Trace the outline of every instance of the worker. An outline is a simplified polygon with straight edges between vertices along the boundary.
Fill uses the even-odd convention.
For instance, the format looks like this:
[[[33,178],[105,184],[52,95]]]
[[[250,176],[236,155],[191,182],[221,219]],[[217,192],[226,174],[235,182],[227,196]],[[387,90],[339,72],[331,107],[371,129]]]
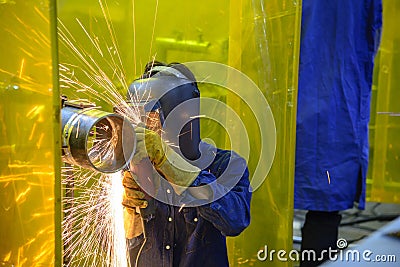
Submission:
[[[251,194],[248,168],[245,160],[233,151],[219,149],[201,140],[199,119],[200,93],[193,73],[185,65],[176,63],[167,65],[157,62],[150,62],[145,68],[144,74],[130,86],[129,95],[132,101],[145,98],[150,104],[155,99],[160,109],[156,112],[162,121],[157,124],[162,126],[161,137],[157,130],[144,127],[136,127],[137,143],[137,150],[131,164],[132,168],[148,157],[154,167],[153,184],[156,188],[152,199],[147,198],[136,172],[131,170],[124,173],[123,183],[125,188],[123,203],[125,210],[129,213],[127,225],[129,255],[131,266],[208,266],[228,266],[226,236],[237,236],[250,224],[250,208]],[[143,219],[140,212],[149,208],[151,202],[153,214]],[[151,116],[153,125],[155,116]]]
[[[315,250],[316,258],[305,258],[301,263],[302,267],[319,265],[328,258],[328,249],[337,249],[338,230],[341,220],[341,211],[355,207],[364,210],[368,159],[368,127],[374,58],[379,44],[382,20],[382,7],[381,0],[348,0],[326,1],[304,0],[302,8],[297,122],[294,208],[307,211],[303,228],[301,250]]]

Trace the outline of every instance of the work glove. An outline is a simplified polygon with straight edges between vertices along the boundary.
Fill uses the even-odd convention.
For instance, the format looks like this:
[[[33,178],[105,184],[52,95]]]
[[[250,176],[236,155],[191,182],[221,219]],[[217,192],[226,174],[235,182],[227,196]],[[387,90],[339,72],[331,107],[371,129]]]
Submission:
[[[128,171],[125,171],[124,174],[123,180],[124,192],[122,205],[130,209],[142,208],[146,208],[148,204],[146,200],[145,199],[145,193],[141,191],[141,190],[135,179],[136,179],[135,175]]]
[[[145,193],[141,192],[139,187],[131,173],[125,170],[123,180],[124,191],[122,204],[125,208],[124,209],[124,219],[125,237],[129,239],[136,237],[143,233],[143,229],[142,220],[139,209],[147,207],[148,202],[144,199]]]
[[[183,158],[165,143],[157,133],[151,130],[146,129],[142,127],[136,127],[135,129],[137,141],[136,152],[133,158],[133,164],[139,163],[144,158],[148,157],[157,171],[164,176],[167,181],[170,182],[176,193],[180,195],[191,185],[201,171],[199,168],[190,164]]]

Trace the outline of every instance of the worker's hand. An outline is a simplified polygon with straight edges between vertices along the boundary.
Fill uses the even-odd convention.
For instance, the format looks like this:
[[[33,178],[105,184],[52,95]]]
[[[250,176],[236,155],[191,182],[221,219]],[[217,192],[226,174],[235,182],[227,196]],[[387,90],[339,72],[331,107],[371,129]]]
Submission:
[[[177,194],[181,194],[188,187],[192,184],[200,172],[200,169],[190,164],[165,143],[156,132],[140,127],[135,128],[137,141],[136,153],[133,159],[134,164],[139,162],[147,156],[153,164],[157,171],[163,175],[171,184]]]
[[[124,220],[125,238],[130,239],[136,237],[143,233],[143,227],[139,211],[138,209],[147,207],[147,202],[144,198],[144,193],[140,191],[139,187],[132,175],[129,171],[125,171],[123,179],[124,192],[122,205],[124,206]]]
[[[138,236],[143,233],[143,230],[142,219],[139,213],[138,213],[134,210],[129,208],[125,208],[123,214],[124,218],[124,222],[125,236],[127,239],[131,239]]]
[[[140,191],[140,187],[139,186],[132,175],[129,171],[125,171],[124,174],[123,180],[124,192],[123,198],[122,205],[129,209],[135,210],[137,207],[140,208],[146,208],[148,204],[149,203],[145,200],[145,196],[144,192]]]
[[[133,158],[133,164],[137,164],[144,158],[148,157],[153,164],[156,169],[163,164],[166,159],[166,155],[165,155],[164,151],[168,146],[162,141],[160,136],[155,132],[151,130],[146,129],[139,126],[135,128],[137,144],[136,142],[136,152]]]

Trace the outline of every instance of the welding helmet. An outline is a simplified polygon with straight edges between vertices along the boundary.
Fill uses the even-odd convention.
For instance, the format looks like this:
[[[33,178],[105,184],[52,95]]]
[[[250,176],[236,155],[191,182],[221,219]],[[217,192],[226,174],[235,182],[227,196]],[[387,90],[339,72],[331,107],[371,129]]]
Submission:
[[[187,67],[179,63],[172,63],[167,65],[160,62],[151,62],[146,65],[143,75],[129,86],[128,100],[132,102],[141,103],[146,113],[146,122],[150,122],[154,125],[158,125],[155,120],[159,119],[162,130],[162,138],[167,141],[175,151],[189,160],[195,160],[199,158],[200,154],[199,150],[200,136],[199,114],[200,110],[200,95],[194,75]]]

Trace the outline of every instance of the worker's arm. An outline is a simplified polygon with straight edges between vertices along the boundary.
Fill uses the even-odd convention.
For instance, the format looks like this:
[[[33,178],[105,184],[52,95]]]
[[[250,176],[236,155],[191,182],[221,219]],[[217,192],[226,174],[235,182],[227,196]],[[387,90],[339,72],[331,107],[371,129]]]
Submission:
[[[216,164],[215,168],[219,175],[218,180],[213,173],[205,170],[202,170],[187,192],[190,193],[194,191],[197,186],[208,188],[211,192],[211,199],[203,205],[197,207],[199,215],[210,222],[226,236],[235,236],[241,233],[250,223],[250,203],[252,194],[250,193],[249,175],[245,160],[234,153],[225,152],[225,154],[218,158]]]
[[[174,189],[177,194],[181,195],[184,204],[187,203],[191,206],[198,206],[199,213],[202,217],[210,222],[225,235],[232,236],[240,234],[248,225],[250,221],[250,204],[251,194],[249,184],[249,176],[245,160],[233,152],[219,150],[211,166],[202,171],[197,167],[190,164],[162,141],[158,134],[152,131],[141,128],[136,128],[137,142],[137,151],[132,161],[137,162],[148,156],[156,169],[160,173],[165,177]]]

